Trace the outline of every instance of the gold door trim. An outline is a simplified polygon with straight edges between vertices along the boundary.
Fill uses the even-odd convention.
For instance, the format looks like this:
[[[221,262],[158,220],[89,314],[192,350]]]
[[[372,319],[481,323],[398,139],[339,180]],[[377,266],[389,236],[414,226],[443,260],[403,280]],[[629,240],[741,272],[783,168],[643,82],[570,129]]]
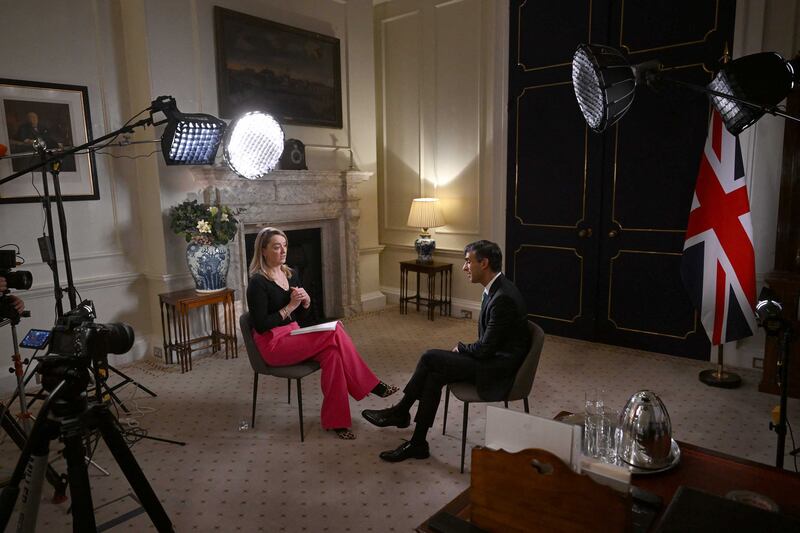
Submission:
[[[517,48],[517,65],[523,68],[523,72],[532,72],[546,69],[571,65],[571,61],[537,67],[529,67],[521,61],[521,41],[520,37],[521,33],[522,8],[526,5],[528,0],[524,0],[518,8]],[[593,4],[593,0],[589,0],[588,23],[588,30],[587,43],[591,43],[591,24]]]
[[[513,261],[515,277],[517,276],[517,255],[524,248],[539,248],[572,251],[580,262],[580,277],[578,310],[578,314],[569,319],[532,313],[528,313],[528,316],[532,316],[568,323],[573,323],[578,319],[582,317],[583,291],[583,272],[584,274],[583,258],[578,252],[576,248],[546,245],[526,244],[521,244],[513,253],[514,258]]]
[[[636,54],[684,46],[706,42],[709,36],[718,29],[719,15],[719,0],[715,0],[715,5],[714,26],[706,32],[702,39],[677,43],[644,49],[633,50],[625,44],[623,42],[625,7],[625,0],[622,0],[620,15],[619,47],[624,48],[627,54]]]
[[[611,318],[611,312],[613,289],[613,269],[614,261],[623,253],[659,255],[681,256],[683,253],[671,252],[661,252],[637,250],[620,249],[615,256],[611,258],[609,272],[608,298],[607,319],[617,330],[627,331],[683,340],[687,339],[689,335],[696,333],[698,329],[698,315],[697,311],[694,312],[693,325],[693,329],[682,336],[674,335],[652,331],[621,327]]]
[[[520,100],[525,94],[529,90],[572,84],[571,80],[566,82],[557,82],[533,86],[524,87],[522,92],[517,96],[515,129],[516,133],[515,144],[515,165],[514,217],[521,226],[549,228],[576,229],[585,220],[586,206],[586,197],[588,166],[588,125],[584,125],[583,188],[581,214],[581,218],[576,221],[574,225],[565,225],[526,223],[518,213],[518,203],[519,195],[518,191],[519,179],[519,124],[520,120],[519,105]]]

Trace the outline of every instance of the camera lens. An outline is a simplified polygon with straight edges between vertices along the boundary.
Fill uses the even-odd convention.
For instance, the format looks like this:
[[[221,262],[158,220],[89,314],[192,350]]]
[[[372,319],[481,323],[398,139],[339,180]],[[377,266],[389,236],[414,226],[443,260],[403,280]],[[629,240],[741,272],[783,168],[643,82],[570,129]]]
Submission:
[[[109,353],[122,354],[130,350],[133,345],[134,339],[134,331],[130,325],[123,323],[109,323],[105,325],[106,330],[105,337],[107,350]]]
[[[9,289],[28,290],[32,285],[33,279],[32,274],[28,271],[14,271],[5,273],[3,276],[6,280]]]

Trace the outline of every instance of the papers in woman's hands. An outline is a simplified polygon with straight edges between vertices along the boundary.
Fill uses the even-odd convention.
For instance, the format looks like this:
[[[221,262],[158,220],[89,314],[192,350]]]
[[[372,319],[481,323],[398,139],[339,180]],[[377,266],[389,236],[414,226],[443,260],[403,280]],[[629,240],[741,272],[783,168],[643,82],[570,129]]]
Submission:
[[[291,331],[290,335],[301,335],[303,334],[335,330],[337,325],[340,321],[336,320],[330,322],[319,324],[312,326],[305,327],[297,329]]]

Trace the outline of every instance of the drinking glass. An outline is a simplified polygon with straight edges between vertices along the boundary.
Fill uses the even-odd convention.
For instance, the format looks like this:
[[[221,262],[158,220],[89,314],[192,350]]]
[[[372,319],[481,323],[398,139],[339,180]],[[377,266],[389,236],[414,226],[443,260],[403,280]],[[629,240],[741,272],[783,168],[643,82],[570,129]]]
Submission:
[[[592,389],[585,392],[585,414],[583,446],[583,451],[585,455],[593,457],[598,457],[599,453],[598,442],[598,434],[603,414],[603,393],[602,389]]]
[[[602,414],[604,404],[603,400],[604,390],[600,389],[590,389],[585,392],[585,411],[587,415],[595,415]]]
[[[610,463],[615,463],[617,458],[619,441],[621,433],[618,427],[619,412],[615,410],[604,409],[603,414],[599,417],[597,429],[596,433],[597,437],[597,454],[603,462]]]

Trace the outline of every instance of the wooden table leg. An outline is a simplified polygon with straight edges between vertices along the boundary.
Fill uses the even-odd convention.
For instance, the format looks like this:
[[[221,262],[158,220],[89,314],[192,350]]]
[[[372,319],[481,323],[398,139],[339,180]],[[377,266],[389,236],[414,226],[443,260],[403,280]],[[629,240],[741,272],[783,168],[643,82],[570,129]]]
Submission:
[[[399,303],[400,307],[400,314],[404,314],[404,299],[406,295],[404,287],[404,280],[406,273],[405,269],[401,266],[400,279],[400,299]]]
[[[167,336],[165,324],[165,304],[162,299],[160,302],[160,309],[161,317],[163,350],[162,355],[164,362],[167,362],[168,351],[167,350]]]
[[[235,317],[235,313],[233,305],[233,293],[224,301],[223,308],[225,312],[225,333],[226,337],[225,348],[225,356],[226,360],[228,356],[228,346],[232,341],[234,346],[231,346],[231,358],[239,357],[239,343],[236,337],[236,326],[234,325]]]
[[[191,339],[190,328],[188,313],[188,309],[185,305],[181,305],[179,311],[181,326],[181,335],[180,344],[181,346],[182,372],[188,372],[191,368],[191,349],[192,351],[190,340]]]
[[[219,318],[218,313],[218,304],[210,304],[208,307],[211,314],[211,333],[212,349],[215,353],[220,351],[221,347],[220,338]]]
[[[428,320],[434,321],[436,303],[435,292],[435,287],[436,273],[429,273],[428,276]]]
[[[416,294],[415,298],[416,306],[416,311],[419,312],[420,306],[420,272],[416,272]]]
[[[439,278],[440,280],[440,288],[439,292],[441,300],[440,301],[439,310],[440,316],[444,316],[445,306],[445,301],[444,282],[446,274],[446,271],[442,271]]]
[[[447,272],[448,281],[447,284],[447,312],[448,316],[452,316],[452,269]]]

